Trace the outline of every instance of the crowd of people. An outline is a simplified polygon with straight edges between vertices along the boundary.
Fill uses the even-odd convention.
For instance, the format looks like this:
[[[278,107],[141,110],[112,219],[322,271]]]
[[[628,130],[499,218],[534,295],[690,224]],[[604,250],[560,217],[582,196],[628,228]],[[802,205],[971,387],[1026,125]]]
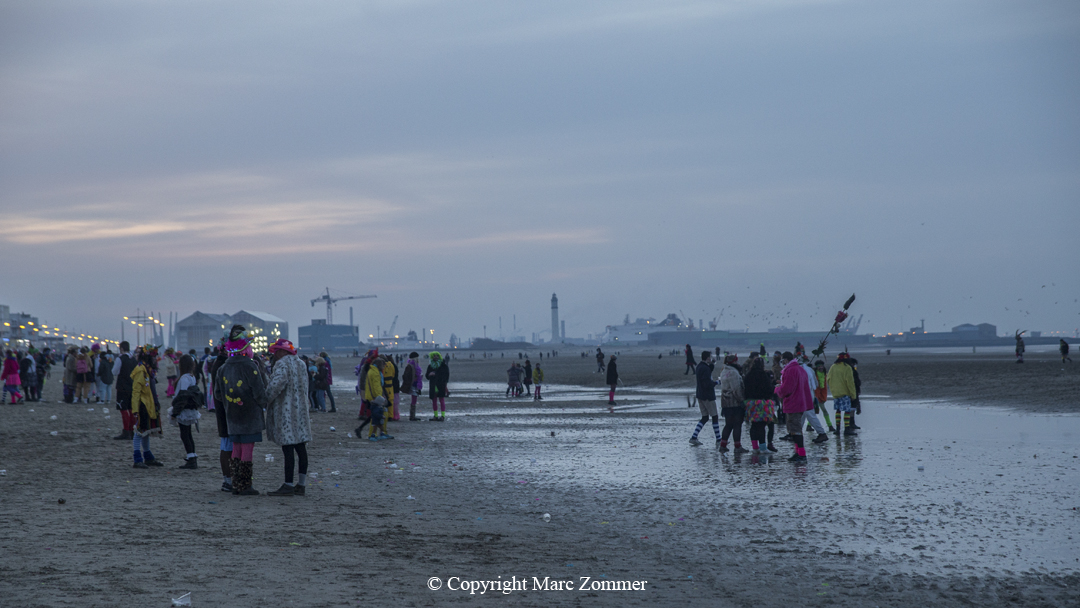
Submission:
[[[689,440],[692,446],[702,445],[698,435],[711,418],[717,449],[722,452],[769,454],[778,452],[774,442],[776,424],[783,424],[787,433],[779,439],[793,442],[796,450],[789,460],[795,462],[806,461],[804,430],[817,432],[814,443],[822,443],[828,440],[828,431],[849,436],[856,434],[855,414],[861,414],[861,381],[858,374],[857,361],[846,352],[841,352],[827,371],[823,360],[810,361],[801,344],[797,344],[793,352],[774,352],[770,366],[766,366],[764,350],[751,353],[745,363],[740,364],[737,353],[724,353],[719,369],[711,351],[704,350],[694,368],[696,380],[696,398],[701,416]],[[751,449],[744,448],[741,440],[743,426],[748,423]],[[832,396],[835,424],[829,417],[825,406],[830,392]],[[692,348],[687,344],[685,353],[692,358]]]

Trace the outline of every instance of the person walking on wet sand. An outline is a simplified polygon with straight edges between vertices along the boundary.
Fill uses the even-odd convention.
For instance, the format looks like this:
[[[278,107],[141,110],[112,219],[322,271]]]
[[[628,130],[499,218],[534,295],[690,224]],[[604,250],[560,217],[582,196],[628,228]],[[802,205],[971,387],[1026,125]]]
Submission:
[[[704,350],[701,354],[701,361],[695,369],[696,383],[696,396],[701,417],[697,424],[689,441],[691,446],[699,446],[703,443],[697,438],[700,432],[711,417],[717,448],[720,449],[721,439],[721,432],[717,407],[715,388],[718,383],[712,377],[714,367],[710,351]]]
[[[598,346],[596,354],[596,359],[598,367],[595,373],[599,373],[605,370],[604,358],[604,354]]]
[[[267,496],[305,496],[308,466],[307,443],[311,441],[310,418],[307,405],[307,372],[304,364],[296,355],[296,350],[292,343],[284,338],[280,338],[268,348],[271,359],[271,375],[265,392],[268,403],[266,410],[266,424],[267,438],[281,447],[284,458],[284,482],[277,490],[268,492]],[[298,459],[299,478],[295,484],[293,475],[294,459]]]
[[[1070,345],[1063,339],[1059,339],[1059,350],[1062,359],[1062,363],[1068,362],[1072,362],[1069,356],[1070,349]]]
[[[609,400],[608,405],[613,406],[618,404],[613,400],[619,379],[616,362],[617,357],[613,354],[610,357],[607,367],[606,378],[606,382],[610,389],[609,392]]]
[[[533,382],[532,378],[533,368],[530,360],[526,357],[523,369],[523,375],[522,380],[524,388],[524,394],[533,395],[532,386]]]
[[[783,368],[781,374],[781,382],[774,390],[780,398],[786,417],[786,430],[796,444],[796,453],[788,460],[794,462],[803,462],[807,461],[803,437],[803,413],[812,410],[813,404],[809,381],[805,370],[791,352],[784,352],[782,356]]]
[[[545,377],[544,372],[539,362],[538,362],[532,372],[532,379],[535,386],[535,390],[534,401],[538,401],[542,400],[541,389]]]
[[[737,366],[737,354],[726,354],[724,358],[724,366],[719,375],[719,379],[721,408],[720,413],[725,419],[725,425],[721,434],[721,440],[718,448],[720,452],[728,452],[727,444],[729,436],[734,439],[734,455],[749,452],[741,445],[742,427],[745,416],[745,409],[744,388],[741,373]]]
[[[1016,363],[1020,364],[1024,363],[1024,356],[1025,348],[1024,341],[1022,337],[1023,333],[1018,331],[1015,335],[1016,346],[1015,347]]]
[[[696,374],[696,367],[694,357],[693,350],[690,344],[686,344],[684,351],[686,359],[686,369],[683,374],[686,375],[692,372]]]
[[[829,389],[833,396],[833,403],[835,415],[835,432],[839,433],[842,427],[845,436],[856,435],[855,430],[851,428],[851,413],[853,409],[853,401],[856,397],[855,383],[852,369],[848,363],[850,356],[845,352],[839,354],[835,362],[828,370],[827,377]],[[843,428],[841,424],[841,418],[843,418]]]

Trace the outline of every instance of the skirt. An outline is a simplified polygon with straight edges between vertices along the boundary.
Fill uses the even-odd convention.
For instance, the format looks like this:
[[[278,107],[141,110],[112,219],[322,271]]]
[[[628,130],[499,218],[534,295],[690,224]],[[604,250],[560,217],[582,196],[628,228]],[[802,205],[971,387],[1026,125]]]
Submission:
[[[753,422],[776,422],[776,402],[773,400],[762,400],[745,400],[746,412],[746,420]]]

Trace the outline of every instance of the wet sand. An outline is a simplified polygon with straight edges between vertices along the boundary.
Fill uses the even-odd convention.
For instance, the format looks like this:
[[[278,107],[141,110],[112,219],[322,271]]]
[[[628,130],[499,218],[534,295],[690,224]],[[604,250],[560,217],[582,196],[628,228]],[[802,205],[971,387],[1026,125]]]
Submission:
[[[627,580],[648,580],[644,591],[517,591],[500,597],[514,605],[912,606],[916,605],[1063,606],[1080,602],[1079,518],[1080,416],[1031,413],[1075,409],[1076,395],[1027,400],[1027,409],[1002,408],[1012,397],[925,402],[892,387],[911,387],[906,375],[972,374],[929,389],[936,401],[987,382],[1007,386],[1032,373],[1039,387],[1075,386],[1077,373],[1046,363],[1015,365],[1008,358],[925,361],[859,355],[866,399],[861,435],[810,447],[808,464],[796,467],[782,458],[735,457],[685,443],[698,414],[684,405],[690,378],[682,376],[681,359],[623,352],[620,405],[610,414],[595,363],[563,352],[559,359],[546,359],[548,400],[540,404],[502,397],[507,359],[454,361],[448,422],[394,422],[394,440],[374,443],[348,438],[357,405],[350,388],[352,360],[336,360],[339,414],[313,414],[312,471],[319,473],[305,498],[234,497],[221,492],[212,415],[196,436],[201,469],[178,472],[182,449],[174,427],[152,446],[169,467],[145,472],[130,468],[130,442],[112,441],[120,417],[95,405],[57,404],[58,387],[50,384],[47,403],[6,406],[0,446],[0,510],[7,532],[0,541],[0,580],[5,580],[5,606],[170,605],[169,598],[191,591],[193,606],[440,605],[472,599],[467,592],[428,589],[428,577],[473,579]],[[255,487],[265,491],[281,484],[280,450],[265,442],[257,447]]]

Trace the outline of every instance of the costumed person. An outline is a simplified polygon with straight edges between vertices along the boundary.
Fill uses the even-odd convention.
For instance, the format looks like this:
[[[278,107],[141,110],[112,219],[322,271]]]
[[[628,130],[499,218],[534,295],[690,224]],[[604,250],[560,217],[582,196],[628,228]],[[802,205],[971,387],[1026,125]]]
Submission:
[[[433,350],[429,355],[429,364],[425,372],[425,376],[429,382],[429,396],[432,402],[434,415],[431,421],[445,422],[445,401],[448,394],[449,369],[447,364],[440,353]]]
[[[833,407],[835,414],[835,431],[838,435],[842,427],[845,436],[856,435],[856,431],[851,428],[851,414],[856,393],[854,378],[852,368],[847,364],[850,357],[848,353],[844,352],[838,355],[836,360],[827,373],[827,380],[830,391],[833,397]],[[843,427],[840,425],[843,418]]]
[[[229,437],[228,422],[224,402],[217,402],[213,398],[218,372],[228,359],[224,346],[228,336],[224,335],[219,344],[207,358],[206,365],[208,366],[206,376],[209,388],[207,395],[208,403],[213,403],[219,441],[219,464],[223,479],[220,491],[233,492],[233,477],[232,454],[234,447]]]
[[[812,410],[813,402],[809,382],[804,369],[791,352],[785,352],[782,356],[783,368],[781,374],[781,382],[775,387],[775,392],[780,398],[786,417],[786,427],[796,446],[795,454],[787,460],[794,462],[803,462],[807,461],[802,430],[804,412]]]
[[[750,436],[753,451],[762,454],[778,451],[772,443],[776,419],[776,405],[773,380],[765,370],[764,361],[759,355],[748,364],[749,368],[744,379],[744,394],[746,410],[746,418],[750,423]],[[768,437],[766,437],[766,428],[768,428]]]
[[[619,381],[619,376],[617,370],[616,359],[617,359],[616,355],[612,354],[607,365],[606,383],[609,387],[609,400],[608,405],[611,406],[617,405],[614,399],[615,392]],[[601,364],[603,363],[601,358]]]
[[[819,413],[826,423],[830,432],[835,432],[832,421],[825,406],[828,399],[827,371],[825,367],[824,361],[819,359],[814,362],[813,372],[817,383],[817,387],[814,391],[815,409],[815,413]]]
[[[401,384],[398,374],[398,370],[393,355],[387,355],[382,369],[385,392],[388,401],[386,417],[388,421],[396,421],[400,419],[400,415],[398,409],[400,396]],[[384,438],[393,438],[387,436]]]
[[[356,366],[355,371],[358,378],[356,390],[361,399],[361,406],[359,412],[360,425],[354,431],[356,438],[360,438],[364,426],[372,421],[370,402],[366,397],[369,393],[369,388],[367,385],[367,379],[373,363],[378,356],[378,349],[370,349],[363,357],[360,364]],[[379,386],[381,389],[381,377],[380,375]]]
[[[165,350],[165,354],[163,358],[164,368],[164,372],[166,376],[168,384],[167,383],[166,397],[173,397],[177,389],[176,386],[178,375],[178,368],[174,349],[170,347]]]
[[[229,435],[233,448],[231,460],[233,495],[256,495],[260,493],[252,487],[253,465],[252,459],[255,443],[262,441],[262,432],[265,428],[264,411],[266,404],[266,380],[261,362],[255,360],[251,342],[253,335],[242,325],[232,325],[225,347],[228,358],[218,370],[215,382],[215,399],[218,407],[224,406],[228,425]]]
[[[828,435],[825,427],[816,414],[817,403],[815,399],[813,408],[804,412],[804,417],[808,423],[806,429],[808,431],[812,430],[817,432],[817,436],[812,443],[822,443],[828,440]],[[818,389],[818,381],[817,376],[809,364],[809,360],[804,356],[800,356],[796,353],[796,361],[799,362],[807,376],[812,399],[815,391]]]
[[[533,395],[532,385],[533,383],[532,375],[533,371],[533,367],[528,357],[526,356],[523,368],[523,375],[522,379],[524,387],[524,394]]]
[[[378,441],[382,436],[386,418],[388,400],[382,371],[385,366],[385,360],[381,355],[373,359],[367,367],[366,378],[364,384],[364,394],[363,401],[368,409],[368,416],[370,423],[368,441]],[[362,429],[362,425],[357,430],[357,437]]]
[[[378,439],[395,439],[388,432],[388,422],[394,418],[394,404],[396,400],[394,389],[396,370],[392,360],[392,355],[382,356],[376,360],[376,365],[382,377],[383,389],[383,395],[386,401],[380,427],[381,433]],[[373,416],[373,430],[375,426],[375,421]]]
[[[1020,364],[1024,363],[1024,358],[1025,347],[1024,342],[1022,335],[1026,332],[1017,331],[1015,335],[1015,339],[1016,343],[1015,347],[1016,363]]]
[[[684,351],[686,359],[685,363],[686,367],[684,375],[691,373],[696,373],[696,369],[700,366],[695,363],[693,350],[690,344],[686,344]]]
[[[296,355],[296,349],[291,342],[280,337],[269,349],[271,364],[271,374],[266,390],[268,405],[266,411],[266,424],[267,438],[281,446],[284,457],[284,483],[277,490],[268,492],[267,496],[305,496],[308,466],[308,457],[306,446],[312,439],[307,401],[307,376],[305,365]],[[294,457],[297,462],[299,477],[294,484]]]
[[[1069,356],[1070,350],[1070,345],[1063,339],[1059,339],[1059,352],[1062,359],[1062,363],[1068,362],[1071,363],[1072,361]]]
[[[423,388],[423,374],[418,364],[419,354],[414,351],[409,354],[402,376],[401,385],[410,394],[410,404],[409,421],[416,421],[421,420],[416,415],[416,406],[419,395]]]
[[[544,370],[541,368],[541,364],[538,362],[533,370],[532,375],[533,382],[535,386],[535,392],[534,401],[538,401],[543,400],[541,393],[541,388],[545,378]]]
[[[0,376],[4,386],[3,391],[10,394],[11,398],[11,404],[24,403],[24,398],[20,390],[21,385],[20,368],[19,364],[15,357],[14,351],[8,349],[5,354],[5,358]]]
[[[861,380],[858,368],[858,361],[853,357],[849,357],[848,364],[851,368],[855,390],[855,396],[852,400],[851,423],[849,427],[858,431],[861,427],[857,426],[856,416],[861,414]]]
[[[191,355],[183,355],[179,361],[178,370],[179,376],[174,385],[175,393],[169,415],[179,428],[179,433],[186,453],[184,464],[179,466],[180,469],[197,469],[197,455],[191,429],[192,425],[196,425],[201,418],[200,408],[205,404],[205,398],[199,389],[197,379],[194,373],[197,363]]]
[[[696,383],[696,396],[701,418],[697,423],[689,442],[693,446],[699,446],[703,444],[697,437],[711,417],[717,448],[719,449],[721,441],[721,431],[719,423],[719,416],[717,408],[715,388],[717,383],[712,377],[714,369],[711,352],[705,349],[701,354],[701,361],[695,369]]]
[[[734,441],[734,455],[749,452],[741,444],[742,428],[745,416],[745,405],[744,388],[740,370],[736,367],[738,358],[736,354],[726,354],[723,362],[724,366],[719,374],[720,398],[721,404],[720,415],[724,417],[725,423],[722,431],[718,448],[719,452],[728,452],[727,444],[730,436]]]
[[[130,344],[126,341],[122,341],[118,346],[120,354],[114,361],[112,371],[116,381],[116,407],[121,413],[123,428],[122,432],[112,439],[117,440],[129,440],[133,438],[133,430],[135,426],[135,418],[132,407],[132,383],[131,374],[138,363],[130,353]],[[65,379],[67,373],[65,366]]]
[[[139,350],[136,357],[136,364],[130,375],[132,386],[131,399],[132,415],[134,424],[133,435],[133,468],[145,469],[151,466],[161,467],[165,465],[154,457],[150,449],[150,434],[161,427],[160,414],[152,389],[153,371],[156,367],[156,353],[149,345]]]

